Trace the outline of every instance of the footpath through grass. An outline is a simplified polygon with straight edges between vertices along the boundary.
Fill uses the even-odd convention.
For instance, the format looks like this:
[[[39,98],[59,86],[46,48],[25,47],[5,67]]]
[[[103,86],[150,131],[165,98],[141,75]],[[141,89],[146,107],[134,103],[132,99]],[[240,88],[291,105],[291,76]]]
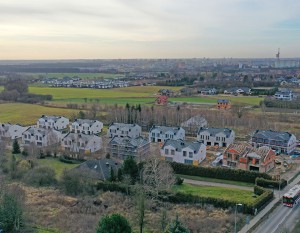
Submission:
[[[241,186],[250,187],[254,187],[254,184],[245,182],[235,181],[219,179],[204,177],[194,176],[184,175],[178,174],[178,176],[182,177],[182,178],[194,180],[201,181],[203,181],[217,183],[227,184]]]
[[[204,186],[199,186],[187,184],[181,184],[183,185],[175,186],[173,187],[173,191],[178,192],[180,192],[197,196],[204,197],[208,197],[217,198],[234,202],[239,203],[251,204],[255,202],[256,198],[253,197],[253,192],[244,190],[229,188],[218,187]]]

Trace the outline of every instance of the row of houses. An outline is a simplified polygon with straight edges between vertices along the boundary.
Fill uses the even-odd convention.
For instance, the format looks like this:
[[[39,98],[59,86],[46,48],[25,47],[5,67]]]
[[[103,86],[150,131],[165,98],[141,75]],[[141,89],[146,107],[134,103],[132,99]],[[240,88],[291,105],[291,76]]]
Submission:
[[[118,88],[131,86],[130,82],[116,79],[107,80],[99,81],[83,81],[76,79],[70,78],[68,79],[50,79],[42,80],[41,82],[45,84],[49,84],[53,87],[58,87],[87,88],[107,89],[114,88]]]
[[[195,140],[186,140],[185,135],[185,129],[181,127],[153,126],[149,132],[148,137],[143,137],[141,127],[136,124],[112,123],[108,128],[107,135],[110,139],[106,146],[108,152],[113,156],[123,159],[128,156],[134,156],[142,159],[150,153],[150,143],[159,143],[161,157],[166,160],[181,163],[190,164],[198,166],[206,157],[206,148],[212,146],[226,148],[223,157],[223,165],[235,168],[265,172],[273,168],[276,153],[290,154],[298,144],[295,135],[285,132],[279,132],[268,130],[258,130],[254,132],[249,142],[245,144],[235,143],[235,132],[231,129],[226,128],[200,127]],[[20,139],[23,146],[31,145],[33,144],[40,148],[58,145],[64,152],[72,152],[87,155],[94,153],[103,148],[102,139],[97,135],[101,130],[103,126],[96,121],[78,119],[70,124],[68,118],[60,117],[42,116],[37,122],[37,126],[23,127],[18,125],[0,124],[0,138]],[[68,133],[64,130],[70,126]]]

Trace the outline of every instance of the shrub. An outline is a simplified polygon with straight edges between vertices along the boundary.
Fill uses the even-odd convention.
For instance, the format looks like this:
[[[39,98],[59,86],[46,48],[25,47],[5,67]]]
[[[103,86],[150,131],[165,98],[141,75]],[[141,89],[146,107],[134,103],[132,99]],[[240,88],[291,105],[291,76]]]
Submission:
[[[184,180],[184,179],[179,176],[176,176],[176,179],[175,184],[178,185],[182,185],[182,184]]]
[[[121,215],[119,214],[113,214],[110,216],[106,215],[99,221],[96,233],[109,233],[107,232],[114,233],[131,233],[132,231],[131,227],[127,219]]]
[[[95,192],[95,183],[93,178],[94,174],[92,172],[88,172],[88,171],[83,172],[77,169],[74,169],[70,170],[65,170],[62,174],[60,181],[60,187],[66,194],[70,195],[74,195],[74,196],[82,194],[94,194]]]
[[[59,156],[59,161],[63,162],[64,163],[71,164],[75,163],[73,161],[67,158],[61,156],[60,158]]]
[[[55,176],[55,172],[52,168],[45,166],[41,167],[37,167],[31,170],[25,175],[24,180],[25,183],[35,186],[48,186],[54,184],[56,181]]]

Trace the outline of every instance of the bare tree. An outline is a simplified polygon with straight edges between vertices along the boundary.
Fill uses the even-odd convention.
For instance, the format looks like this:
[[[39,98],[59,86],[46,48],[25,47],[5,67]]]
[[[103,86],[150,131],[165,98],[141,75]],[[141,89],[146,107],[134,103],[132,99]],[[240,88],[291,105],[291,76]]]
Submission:
[[[45,149],[46,153],[50,153],[51,154],[55,157],[59,152],[61,148],[60,139],[57,133],[56,133],[52,130],[48,133],[47,138],[47,145]]]
[[[147,194],[149,194],[153,198],[159,198],[162,192],[167,191],[169,191],[175,182],[175,178],[174,175],[173,170],[169,164],[161,159],[159,155],[150,155],[146,160],[142,173],[142,178],[143,186]]]

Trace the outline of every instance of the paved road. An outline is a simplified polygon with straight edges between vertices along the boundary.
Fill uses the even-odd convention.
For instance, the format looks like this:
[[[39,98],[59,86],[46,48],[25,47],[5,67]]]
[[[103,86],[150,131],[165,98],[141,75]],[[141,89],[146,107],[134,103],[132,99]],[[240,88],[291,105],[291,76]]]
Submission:
[[[252,187],[241,186],[235,185],[227,184],[211,182],[203,181],[193,180],[184,178],[184,182],[190,184],[196,185],[209,186],[221,187],[230,188],[238,189],[243,190],[252,191],[255,189]]]
[[[293,208],[286,207],[281,204],[268,216],[268,218],[257,227],[254,232],[257,233],[279,233],[283,226],[286,221],[290,224],[285,226],[289,229],[294,227],[295,221],[299,220],[300,216],[299,213],[300,203],[297,207]],[[244,226],[239,233],[245,233],[249,231],[247,230],[257,224],[260,219],[269,214],[269,212],[272,208],[282,197],[282,195],[296,184],[300,182],[300,174],[296,179],[283,190],[280,192],[277,191],[275,194],[275,199],[251,220],[249,225]]]
[[[259,226],[255,232],[260,233],[278,233],[285,229],[292,230],[295,225],[299,219],[300,215],[300,209],[299,205],[298,205],[293,208],[286,207],[282,205],[279,206],[279,207],[275,209],[265,222]]]

